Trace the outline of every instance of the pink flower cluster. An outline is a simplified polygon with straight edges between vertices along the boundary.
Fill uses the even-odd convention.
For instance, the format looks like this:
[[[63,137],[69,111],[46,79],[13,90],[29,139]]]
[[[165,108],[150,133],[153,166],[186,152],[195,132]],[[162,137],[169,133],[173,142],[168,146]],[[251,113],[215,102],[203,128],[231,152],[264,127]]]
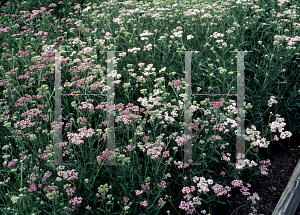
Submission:
[[[76,189],[76,187],[72,187],[74,188],[70,188],[66,189],[66,191],[68,195],[68,196],[72,196]]]
[[[161,181],[160,185],[158,182],[157,185],[158,186],[164,188],[166,188],[166,182],[165,181]]]
[[[81,197],[76,197],[74,198],[69,200],[69,203],[72,204],[72,208],[68,207],[68,208],[64,210],[70,212],[72,211],[73,213],[75,210],[76,203],[78,205],[82,203],[83,198]]]
[[[44,157],[47,157],[49,155],[47,154],[51,154],[51,147],[50,146],[46,146],[46,150],[43,152],[47,151],[45,152],[49,152],[47,153],[40,154],[38,157],[44,160],[48,160]]]
[[[171,82],[175,83],[173,84],[177,86],[177,90],[180,90],[180,80],[178,79],[179,80],[174,80]]]
[[[280,133],[280,137],[281,139],[285,139],[287,137],[291,137],[292,135],[292,133],[288,131],[283,132],[284,128],[284,125],[285,127],[286,123],[284,123],[285,118],[277,118],[281,115],[277,114],[276,113],[276,118],[275,122],[273,122],[270,124],[269,125],[271,129],[272,130],[270,131],[275,133],[277,128]],[[279,139],[276,134],[275,136],[274,134],[274,140],[278,141]]]
[[[58,186],[54,185],[56,186],[47,185],[49,186],[44,187],[43,191],[44,191],[48,193],[53,190],[54,191],[58,189]]]
[[[269,159],[267,160],[263,160],[259,162],[263,164],[260,168],[262,176],[263,175],[268,175],[267,168],[270,164],[271,166],[271,163]]]
[[[185,143],[187,141],[186,138],[180,137],[182,136],[177,136],[175,142],[179,145],[177,146],[182,146],[184,141]]]
[[[146,185],[142,184],[141,187],[145,190],[149,190],[150,189],[148,185]]]
[[[178,166],[177,168],[179,169],[188,167],[190,165],[186,163],[184,163],[181,161],[176,162],[178,161],[174,161],[174,164]]]
[[[29,51],[25,51],[25,52],[21,50],[18,51],[20,55],[20,57],[27,56],[29,55]]]
[[[199,123],[194,123],[196,124],[191,123],[191,128],[197,131],[201,130],[198,128]],[[205,125],[201,125],[202,130],[204,126]]]
[[[271,96],[269,101],[268,102],[268,106],[271,107],[273,103],[278,103],[275,99],[275,97],[273,96]]]
[[[135,190],[136,196],[138,196],[143,193],[143,190]]]
[[[47,171],[44,175],[44,178],[43,176],[42,180],[44,184],[48,181],[46,181],[47,179],[48,178],[53,174],[49,171]]]
[[[224,189],[223,186],[219,184],[216,184],[212,187],[215,193],[217,193],[217,196],[226,195],[227,193],[227,192],[231,191],[231,188],[228,186],[227,185]]]
[[[138,116],[137,114],[133,114],[129,111],[131,110],[137,112],[142,112],[146,109],[140,108],[140,111],[138,106],[133,106],[132,102],[131,104],[130,102],[127,106],[126,104],[126,109],[121,111],[119,115],[119,116],[116,117],[116,121],[119,122],[119,121],[123,121],[124,124],[129,124],[135,122],[131,119],[133,119],[137,116]],[[132,106],[134,107],[131,107]]]
[[[35,178],[39,175],[34,172],[33,172],[29,175],[26,176],[30,178],[27,182],[28,183],[32,183],[37,179]]]
[[[128,197],[123,197],[124,202],[124,206],[125,205],[128,203],[129,199]]]
[[[147,201],[144,201],[140,203],[141,207],[142,205],[144,209],[147,205]]]
[[[247,188],[248,187],[252,187],[250,186],[252,185],[248,183],[247,186],[246,188],[245,186],[244,188],[242,180],[234,180],[230,183],[235,187],[239,187],[241,188],[240,191],[243,195],[250,195],[250,193],[246,191],[250,190]]]
[[[85,102],[81,102],[82,106],[78,106],[78,109],[83,109],[88,108],[90,113],[92,111],[94,110],[94,106],[92,104]]]
[[[201,203],[198,196],[194,198],[192,194],[196,192],[196,190],[195,186],[190,186],[192,187],[183,187],[182,192],[182,194],[188,194],[184,196],[184,199],[189,202],[181,201],[179,208],[182,210],[186,211],[187,214],[192,214],[195,210],[195,205],[201,205]],[[206,181],[204,177],[197,178],[199,177],[195,176],[193,178],[193,182],[197,185],[199,193],[202,193],[207,194],[210,190],[208,189],[208,185],[212,185],[213,184],[213,180],[209,179],[207,180]],[[214,192],[219,197],[227,194],[227,198],[228,197],[232,196],[227,192],[230,192],[232,188],[228,186],[225,187],[225,188],[221,185],[216,183],[212,188]],[[235,188],[239,187],[242,194],[246,196],[246,195],[250,195],[249,190],[248,188],[251,187],[251,184],[247,183],[245,187],[243,184],[242,180],[233,180],[231,183],[233,187],[234,188]],[[253,196],[249,196],[247,200],[251,200],[255,202],[255,199],[259,199],[258,195],[254,192]],[[204,210],[200,212],[204,214],[207,212]],[[189,200],[193,198],[193,201]]]
[[[101,153],[103,154],[97,157],[98,162],[100,162],[102,160],[107,160],[107,154],[108,150],[107,149]]]
[[[123,152],[127,152],[127,150],[129,151],[131,151],[136,148],[136,146],[131,146],[131,145],[128,145],[126,146],[126,149],[123,149]],[[126,149],[128,149],[126,150]]]
[[[84,137],[91,137],[94,133],[95,135],[95,133],[92,128],[88,129],[87,131],[85,127],[83,128],[81,128],[77,130],[81,132],[79,134],[71,133],[67,135],[67,136],[70,141],[71,138],[71,142],[76,145],[81,145],[79,144],[84,143],[84,141],[80,139]]]
[[[153,144],[149,144],[145,145],[145,147],[147,150],[147,155],[151,155],[151,159],[158,159],[159,161],[161,154],[161,152],[166,145],[166,144],[162,142],[161,141],[160,146],[155,146],[154,145],[157,145],[157,143]],[[164,153],[163,151],[163,157],[169,157],[169,151],[165,151]],[[151,147],[153,146],[154,146],[155,147]]]
[[[35,184],[34,183],[29,185],[30,188],[28,190],[29,192],[33,192],[37,190],[37,188]],[[42,186],[42,184],[39,184],[38,187],[41,188]],[[41,193],[41,191],[38,191],[38,193]]]
[[[56,174],[58,174],[58,176],[63,176],[63,179],[66,180],[70,181],[74,179],[78,179],[78,172],[76,173],[75,171],[77,170],[73,169],[70,171],[71,170],[64,171],[60,171]]]
[[[217,108],[218,109],[221,105],[222,107],[224,102],[225,102],[224,98],[222,98],[218,99],[222,102],[210,102],[211,105],[214,105],[213,108]]]
[[[230,161],[230,158],[231,154],[230,153],[226,153],[226,155],[224,154],[222,154],[222,156],[221,160]],[[226,157],[227,154],[228,157]]]
[[[14,159],[14,160],[9,162],[8,165],[8,167],[15,165],[18,160],[19,159]]]
[[[148,136],[144,136],[143,139],[144,142],[146,142],[151,138]]]
[[[221,136],[217,135],[212,135],[212,138],[217,140],[221,140],[222,139]]]
[[[194,204],[191,202],[187,202],[181,201],[179,208],[184,210],[187,211],[187,214],[191,214],[195,211]]]

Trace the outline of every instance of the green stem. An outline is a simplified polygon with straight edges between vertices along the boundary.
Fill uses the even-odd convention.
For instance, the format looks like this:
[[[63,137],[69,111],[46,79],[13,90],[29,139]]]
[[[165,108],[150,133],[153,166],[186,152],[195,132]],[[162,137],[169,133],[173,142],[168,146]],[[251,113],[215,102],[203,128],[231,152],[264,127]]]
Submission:
[[[23,177],[22,173],[23,167],[23,163],[21,163],[21,189],[23,186]]]
[[[178,212],[175,207],[169,199],[168,200],[171,204],[175,210],[179,215],[181,213],[178,213]]]
[[[158,199],[161,192],[163,188],[161,189],[160,189],[158,194],[157,195],[157,196],[151,205],[148,209],[149,210],[153,205],[155,201],[156,203],[157,198]],[[165,174],[165,170],[166,172],[167,164],[163,173],[164,176]]]
[[[244,205],[243,205],[235,209],[231,214],[232,215],[234,215],[232,214],[240,208],[246,205],[248,204],[246,204]]]

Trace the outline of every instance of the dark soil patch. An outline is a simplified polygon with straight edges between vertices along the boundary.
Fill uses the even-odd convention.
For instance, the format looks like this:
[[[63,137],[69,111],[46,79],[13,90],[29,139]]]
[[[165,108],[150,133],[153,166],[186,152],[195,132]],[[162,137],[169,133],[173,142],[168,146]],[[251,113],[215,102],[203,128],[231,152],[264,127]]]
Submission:
[[[294,138],[291,137],[291,144],[290,142],[291,149],[289,153],[288,149],[283,149],[280,147],[274,147],[269,158],[271,162],[271,166],[267,167],[269,168],[268,175],[263,177],[262,179],[258,179],[257,183],[259,184],[259,193],[260,200],[255,205],[251,205],[251,202],[246,200],[240,206],[245,204],[249,202],[248,205],[241,207],[233,213],[225,213],[222,215],[249,215],[253,214],[264,215],[272,215],[273,212],[282,194],[290,179],[297,164],[300,159],[300,141],[299,134],[294,136]],[[300,207],[299,205],[294,215],[300,215]],[[253,212],[252,208],[250,207],[254,207],[257,213]],[[284,140],[282,145],[287,146]],[[237,204],[236,210],[239,206]]]

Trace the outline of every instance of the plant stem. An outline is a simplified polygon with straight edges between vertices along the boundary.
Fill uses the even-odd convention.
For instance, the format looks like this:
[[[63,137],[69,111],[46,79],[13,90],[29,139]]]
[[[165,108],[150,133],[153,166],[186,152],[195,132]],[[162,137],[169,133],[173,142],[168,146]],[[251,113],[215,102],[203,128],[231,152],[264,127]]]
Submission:
[[[21,163],[21,189],[23,186],[23,174],[22,176],[23,163]]]
[[[233,215],[234,212],[240,208],[248,204],[245,204],[241,206],[234,210],[231,214],[232,215]]]

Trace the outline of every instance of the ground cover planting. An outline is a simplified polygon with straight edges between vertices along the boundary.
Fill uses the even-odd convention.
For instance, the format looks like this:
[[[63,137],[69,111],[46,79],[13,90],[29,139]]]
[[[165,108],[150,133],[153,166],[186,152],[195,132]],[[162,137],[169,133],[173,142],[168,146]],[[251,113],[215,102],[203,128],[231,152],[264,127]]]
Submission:
[[[0,172],[0,214],[209,214],[213,215],[233,213],[246,202],[249,207],[256,204],[260,198],[257,180],[265,177],[271,164],[268,158],[273,147],[289,148],[289,144],[283,145],[279,141],[289,139],[299,131],[300,84],[299,75],[299,3],[295,1],[200,1],[196,0],[178,1],[34,1],[14,1],[2,3],[0,10],[0,133]],[[237,137],[239,133],[237,118],[238,108],[237,93],[238,70],[238,51],[243,51],[245,99],[244,104],[245,155],[237,153]],[[109,151],[108,140],[110,134],[109,97],[113,91],[114,152]],[[186,126],[187,106],[187,74],[191,75],[191,123]],[[191,131],[192,155],[188,162],[184,161],[188,140],[184,131],[188,125]],[[61,140],[57,146],[61,149],[63,165],[56,165],[55,135],[61,130]],[[56,90],[61,90],[61,123],[55,120]],[[101,165],[108,162],[110,153],[115,153],[114,162],[121,165]],[[61,86],[55,86],[57,69],[61,71]],[[186,65],[190,58],[191,64],[191,74],[187,70]],[[109,64],[113,70],[111,76],[107,76]],[[186,57],[186,51],[192,51],[192,58]],[[59,52],[61,57],[58,63],[56,56]]]

